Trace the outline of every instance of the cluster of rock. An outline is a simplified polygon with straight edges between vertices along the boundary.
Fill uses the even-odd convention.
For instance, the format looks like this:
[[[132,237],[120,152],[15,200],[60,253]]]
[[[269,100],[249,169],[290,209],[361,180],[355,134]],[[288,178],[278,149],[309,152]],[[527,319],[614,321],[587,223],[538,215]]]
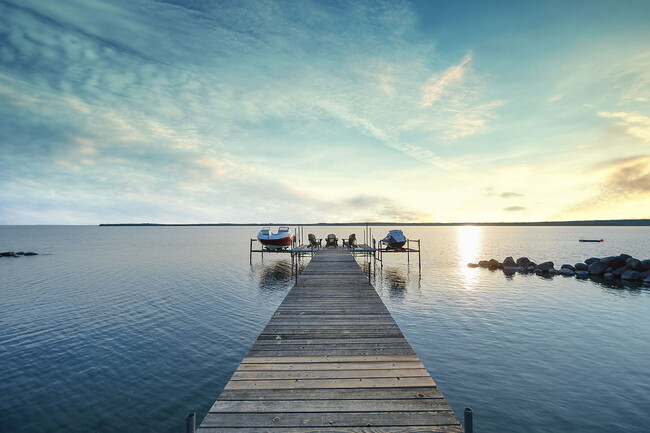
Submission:
[[[590,258],[581,263],[561,265],[560,269],[555,269],[553,262],[549,261],[537,264],[526,257],[521,257],[516,260],[511,257],[506,257],[501,263],[495,259],[483,260],[478,263],[469,263],[468,267],[481,267],[493,270],[501,269],[507,275],[513,275],[517,273],[534,273],[538,275],[554,275],[575,276],[579,278],[586,278],[592,276],[600,276],[606,279],[619,279],[629,281],[635,281],[650,284],[650,260],[640,260],[626,254],[601,258]]]
[[[32,252],[15,252],[11,251],[13,252],[0,252],[0,257],[12,257],[29,256],[33,256],[38,255],[38,253]]]

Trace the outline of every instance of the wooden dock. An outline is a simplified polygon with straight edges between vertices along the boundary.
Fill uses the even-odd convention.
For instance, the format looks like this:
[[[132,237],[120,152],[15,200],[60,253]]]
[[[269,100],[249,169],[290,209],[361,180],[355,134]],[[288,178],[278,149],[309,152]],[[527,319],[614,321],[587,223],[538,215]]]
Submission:
[[[256,341],[197,430],[203,433],[256,432],[361,432],[365,433],[404,432],[464,432],[463,428],[385,306],[348,249],[324,249],[316,253]]]

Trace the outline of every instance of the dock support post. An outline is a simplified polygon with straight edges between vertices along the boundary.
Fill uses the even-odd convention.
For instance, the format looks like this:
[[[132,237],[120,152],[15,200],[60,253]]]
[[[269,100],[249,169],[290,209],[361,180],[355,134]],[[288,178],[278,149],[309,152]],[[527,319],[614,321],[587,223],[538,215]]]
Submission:
[[[297,286],[298,282],[298,273],[299,267],[298,260],[296,260],[295,265],[295,283]]]
[[[250,265],[252,265],[252,249],[253,239],[250,239],[249,252],[249,257]]]
[[[418,246],[418,263],[419,271],[421,274],[421,248],[420,239],[417,240]]]
[[[371,283],[371,262],[372,261],[368,260],[368,280],[369,286]]]
[[[466,433],[473,433],[473,412],[471,408],[469,407],[465,407],[464,410],[464,428]]]
[[[195,433],[196,429],[196,413],[192,412],[193,413],[189,413],[186,417],[186,433]]]

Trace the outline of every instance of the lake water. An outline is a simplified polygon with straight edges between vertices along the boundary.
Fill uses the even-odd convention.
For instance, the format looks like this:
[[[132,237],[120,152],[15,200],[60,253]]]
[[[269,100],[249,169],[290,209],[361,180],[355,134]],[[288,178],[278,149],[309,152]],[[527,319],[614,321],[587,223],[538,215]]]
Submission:
[[[0,226],[0,251],[39,251],[38,257],[0,258],[0,432],[60,432],[67,431],[128,432],[183,432],[186,413],[196,411],[200,421],[292,285],[290,259],[284,255],[256,255],[249,266],[249,242],[259,227],[180,227]],[[650,288],[609,286],[597,282],[557,276],[549,279],[527,274],[506,278],[502,272],[466,268],[466,263],[482,259],[527,256],[532,260],[574,264],[587,258],[627,253],[642,259],[650,258],[650,228],[550,227],[404,227],[407,237],[422,239],[422,274],[413,255],[409,267],[405,254],[387,255],[373,282],[387,306],[458,416],[466,405],[474,408],[476,432],[649,432],[650,421]],[[304,227],[321,238],[332,231],[342,237],[354,232],[363,240],[363,227]],[[578,238],[605,238],[604,243],[578,243]],[[383,237],[389,228],[372,227],[375,237]]]

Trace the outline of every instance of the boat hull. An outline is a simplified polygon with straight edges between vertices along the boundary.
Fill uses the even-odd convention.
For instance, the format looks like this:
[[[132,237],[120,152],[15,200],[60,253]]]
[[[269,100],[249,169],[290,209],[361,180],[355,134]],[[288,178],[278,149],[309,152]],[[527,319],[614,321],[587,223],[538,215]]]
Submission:
[[[291,235],[287,235],[286,237],[278,238],[266,238],[258,236],[258,240],[265,248],[273,250],[286,249],[291,245]]]

